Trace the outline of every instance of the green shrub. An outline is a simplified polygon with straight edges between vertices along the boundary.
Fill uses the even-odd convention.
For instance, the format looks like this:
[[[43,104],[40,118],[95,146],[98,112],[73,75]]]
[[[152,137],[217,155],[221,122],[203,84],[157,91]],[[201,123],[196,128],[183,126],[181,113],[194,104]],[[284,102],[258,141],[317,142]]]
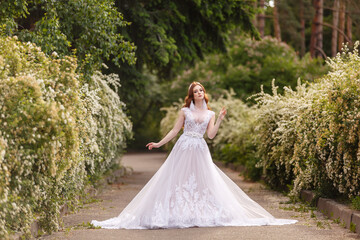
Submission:
[[[354,209],[359,210],[360,210],[360,196],[355,196],[357,197],[352,198],[352,205]]]
[[[166,91],[171,91],[168,101],[173,102],[179,98],[183,98],[190,83],[194,81],[201,82],[215,100],[224,94],[224,89],[229,90],[232,88],[235,92],[237,97],[244,101],[251,95],[259,92],[261,85],[264,85],[264,93],[271,93],[271,82],[273,78],[276,78],[277,85],[280,87],[279,91],[283,94],[283,87],[286,86],[296,87],[298,78],[305,79],[311,81],[321,76],[328,70],[319,59],[312,59],[308,54],[301,59],[291,47],[284,43],[270,37],[266,37],[259,41],[254,40],[240,36],[236,36],[231,39],[231,44],[226,54],[215,54],[205,57],[203,62],[196,63],[194,67],[190,68],[182,73],[170,86],[166,86]]]
[[[278,180],[274,178],[275,184],[282,185],[287,182],[293,181],[293,194],[299,194],[300,190],[306,188],[313,189],[328,196],[345,195],[349,197],[360,195],[360,160],[358,156],[359,148],[360,116],[358,112],[360,101],[359,97],[360,91],[360,58],[357,49],[359,43],[356,43],[354,52],[350,52],[346,49],[342,54],[338,54],[336,58],[326,61],[330,68],[330,72],[309,86],[299,85],[296,92],[285,88],[285,95],[278,95],[274,86],[274,95],[259,93],[257,99],[259,110],[258,120],[261,143],[259,146],[262,158],[260,164],[270,178],[277,174]]]
[[[297,120],[301,113],[308,105],[306,86],[299,84],[296,91],[286,87],[284,95],[278,94],[273,80],[272,89],[272,95],[262,91],[254,96],[257,103],[256,126],[256,134],[258,141],[258,151],[260,158],[258,165],[263,167],[266,181],[271,187],[278,189],[286,189],[288,184],[291,184],[294,177],[294,164],[290,160],[293,156],[297,128],[296,127]]]
[[[29,234],[29,227],[34,218],[38,219],[42,228],[48,232],[57,230],[60,224],[59,213],[61,204],[74,201],[74,197],[84,189],[84,185],[95,176],[100,174],[114,164],[114,159],[124,146],[126,136],[130,136],[131,124],[122,110],[122,104],[117,95],[107,84],[105,80],[114,79],[114,76],[104,76],[97,72],[87,83],[76,71],[77,67],[75,58],[71,57],[57,58],[57,54],[53,53],[52,58],[47,57],[34,43],[22,43],[11,37],[0,37],[0,122],[1,126],[0,139],[0,237],[4,239],[9,231],[21,231]]]

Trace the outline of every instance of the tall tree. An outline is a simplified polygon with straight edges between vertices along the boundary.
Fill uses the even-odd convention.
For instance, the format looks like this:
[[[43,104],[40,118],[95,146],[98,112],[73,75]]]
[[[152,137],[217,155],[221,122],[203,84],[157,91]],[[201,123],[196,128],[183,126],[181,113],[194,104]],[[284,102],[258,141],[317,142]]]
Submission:
[[[347,14],[346,27],[346,32],[347,38],[349,42],[350,45],[352,45],[352,18],[350,13]]]
[[[260,12],[257,17],[257,27],[261,37],[263,38],[265,33],[265,12],[264,14],[265,6],[265,0],[259,0],[259,6]]]
[[[339,16],[339,12],[340,4],[339,0],[334,0],[333,13],[333,21],[332,26],[333,24],[332,35],[332,39],[331,52],[331,56],[334,57],[336,56],[337,52],[337,48],[338,32]]]
[[[278,5],[277,0],[272,1],[274,2],[273,13],[274,29],[275,38],[280,41],[281,41],[281,33],[279,21],[278,9]]]
[[[345,16],[346,4],[345,0],[340,0],[340,4],[339,19],[339,30],[344,34],[339,34],[338,41],[338,51],[341,51],[343,43],[344,43],[345,24]]]
[[[300,56],[304,56],[305,54],[306,49],[305,42],[305,25],[304,8],[304,4],[303,0],[299,0],[300,10],[299,16],[300,20],[300,33],[301,37],[300,46]]]
[[[258,25],[257,20],[257,16],[256,16],[252,18],[252,24],[257,27]],[[254,9],[258,9],[258,7],[257,0],[254,0],[253,3],[253,7]]]
[[[313,19],[311,31],[310,52],[312,57],[326,57],[326,55],[323,50],[322,48],[323,44],[323,0],[314,0],[313,2],[313,6],[315,10],[315,14]]]
[[[305,40],[311,38],[306,34],[310,35],[310,31],[305,31],[307,26],[306,24],[312,22],[310,21],[313,16],[313,11],[312,6],[310,0],[301,0],[297,1],[277,1],[277,6],[279,19],[279,23],[281,30],[281,40],[291,45],[298,53],[299,51],[300,56],[304,56],[306,51],[306,44]],[[270,31],[273,29],[269,29]]]

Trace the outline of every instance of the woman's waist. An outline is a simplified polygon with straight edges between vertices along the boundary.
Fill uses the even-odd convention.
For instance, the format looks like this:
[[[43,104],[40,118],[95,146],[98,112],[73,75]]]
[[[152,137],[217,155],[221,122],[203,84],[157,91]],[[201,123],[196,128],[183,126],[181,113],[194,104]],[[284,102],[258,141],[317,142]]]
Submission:
[[[204,134],[198,133],[199,132],[189,131],[184,131],[183,135],[190,137],[202,139]]]

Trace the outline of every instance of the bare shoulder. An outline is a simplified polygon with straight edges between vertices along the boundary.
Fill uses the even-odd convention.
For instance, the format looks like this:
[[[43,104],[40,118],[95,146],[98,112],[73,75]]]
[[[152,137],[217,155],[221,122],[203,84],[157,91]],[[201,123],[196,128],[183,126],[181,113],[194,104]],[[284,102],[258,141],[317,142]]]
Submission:
[[[188,108],[185,107],[183,108],[181,108],[178,114],[180,118],[181,116],[184,117],[185,116],[185,112],[188,111],[186,109]]]
[[[184,107],[180,109],[179,114],[180,115],[181,115],[185,116],[186,114],[187,113],[191,110],[187,107]]]

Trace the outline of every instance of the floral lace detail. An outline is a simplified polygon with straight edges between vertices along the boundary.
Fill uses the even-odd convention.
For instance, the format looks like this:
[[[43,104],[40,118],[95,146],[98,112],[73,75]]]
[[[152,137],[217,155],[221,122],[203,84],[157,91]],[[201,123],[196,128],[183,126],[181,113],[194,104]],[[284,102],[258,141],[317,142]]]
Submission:
[[[202,135],[204,135],[207,128],[209,122],[211,118],[215,113],[215,112],[208,110],[206,110],[206,117],[202,120],[204,121],[198,121],[199,117],[195,118],[196,114],[195,111],[191,111],[189,108],[185,107],[181,109],[184,111],[185,115],[184,132],[188,131],[200,133]]]
[[[195,112],[190,110],[191,109],[184,107],[186,108],[182,108],[185,114],[184,133],[179,139],[177,143],[178,144],[179,144],[182,150],[190,149],[196,149],[198,148],[203,149],[207,148],[207,146],[206,142],[202,137],[205,133],[211,117],[216,114],[212,111],[208,110],[206,110],[206,115],[203,120],[204,121],[199,121],[200,117],[196,118],[195,116]]]
[[[186,227],[187,225],[196,226],[217,224],[215,222],[222,221],[225,219],[229,219],[229,213],[224,210],[221,204],[217,202],[215,198],[211,193],[208,188],[199,189],[194,172],[192,173],[186,182],[176,186],[174,191],[169,190],[166,195],[165,199],[162,199],[155,204],[155,215],[151,218],[153,226],[159,226],[176,224],[177,227],[182,226]]]

